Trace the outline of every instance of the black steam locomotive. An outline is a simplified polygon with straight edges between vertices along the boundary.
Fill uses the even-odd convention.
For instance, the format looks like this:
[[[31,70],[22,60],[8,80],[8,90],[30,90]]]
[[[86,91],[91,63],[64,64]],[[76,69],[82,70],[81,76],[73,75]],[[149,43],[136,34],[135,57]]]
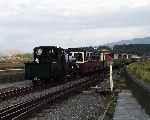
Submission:
[[[41,81],[47,83],[56,82],[56,79],[58,83],[59,82],[63,81],[64,77],[65,76],[69,74],[71,75],[75,75],[77,70],[76,70],[77,68],[76,63],[72,61],[71,60],[67,62],[66,59],[65,54],[66,56],[64,49],[55,47],[56,46],[38,46],[40,47],[35,47],[33,51],[34,51],[34,58],[32,62],[25,63],[25,79],[32,80],[35,82],[37,81]]]

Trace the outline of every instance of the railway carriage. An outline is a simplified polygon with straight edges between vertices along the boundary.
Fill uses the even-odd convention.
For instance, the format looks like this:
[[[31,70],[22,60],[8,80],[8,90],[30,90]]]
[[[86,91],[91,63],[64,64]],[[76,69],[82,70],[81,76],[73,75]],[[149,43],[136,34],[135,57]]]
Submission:
[[[78,66],[78,70],[80,75],[83,76],[89,74],[91,74],[99,70],[100,68],[100,63],[98,58],[94,51],[90,51],[79,48],[70,48],[68,49],[71,56],[76,59],[76,63]]]

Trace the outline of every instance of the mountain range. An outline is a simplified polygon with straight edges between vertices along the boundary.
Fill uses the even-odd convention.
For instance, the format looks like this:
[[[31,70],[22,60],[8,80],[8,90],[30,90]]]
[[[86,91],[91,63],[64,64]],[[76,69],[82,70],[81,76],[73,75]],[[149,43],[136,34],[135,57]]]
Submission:
[[[150,44],[150,37],[145,37],[143,38],[137,38],[130,40],[122,40],[118,42],[114,42],[106,44],[104,45],[112,47],[114,47],[112,46],[117,45],[130,44]]]

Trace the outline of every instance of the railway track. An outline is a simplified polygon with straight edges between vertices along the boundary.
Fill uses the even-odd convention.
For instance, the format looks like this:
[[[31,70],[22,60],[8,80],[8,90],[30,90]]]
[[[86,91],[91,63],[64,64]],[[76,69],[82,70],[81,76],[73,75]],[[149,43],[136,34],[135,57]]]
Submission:
[[[31,99],[29,99],[25,101],[20,102],[16,104],[11,105],[7,107],[0,109],[0,120],[20,120],[24,119],[30,114],[34,111],[35,111],[39,109],[43,106],[47,104],[52,102],[58,98],[62,97],[68,94],[68,93],[75,92],[92,85],[93,84],[98,81],[96,78],[92,77],[89,79],[82,79],[75,81],[69,82],[65,84],[61,85],[54,90],[55,91],[48,90]]]
[[[4,88],[0,89],[0,102],[10,98],[22,96],[33,92],[36,91],[41,91],[45,89],[47,89],[51,87],[55,86],[58,84],[53,84],[53,85],[45,87],[43,86],[33,86],[29,85],[31,86],[21,87],[12,87]]]
[[[53,87],[51,86],[46,86],[48,87],[40,86],[35,86],[29,85],[31,86],[21,87],[12,87],[4,88],[0,89],[0,102],[10,98],[22,96],[33,92],[40,91],[41,91],[50,87]],[[52,86],[57,86],[55,84]]]
[[[30,93],[34,91],[34,88],[31,86],[27,86],[29,87],[18,87],[14,88],[4,89],[0,91],[0,98],[1,102],[2,100],[6,100],[6,99],[18,96],[24,95]]]

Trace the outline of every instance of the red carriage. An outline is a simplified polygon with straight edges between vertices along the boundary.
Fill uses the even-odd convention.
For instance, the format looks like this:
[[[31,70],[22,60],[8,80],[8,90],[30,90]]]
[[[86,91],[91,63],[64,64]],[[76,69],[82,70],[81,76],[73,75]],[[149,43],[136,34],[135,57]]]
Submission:
[[[100,68],[100,63],[98,58],[95,52],[96,51],[82,50],[84,49],[74,48],[70,48],[68,49],[69,51],[69,55],[68,53],[69,57],[67,58],[74,59],[75,59],[77,65],[78,71],[81,76],[93,73],[99,70]]]

